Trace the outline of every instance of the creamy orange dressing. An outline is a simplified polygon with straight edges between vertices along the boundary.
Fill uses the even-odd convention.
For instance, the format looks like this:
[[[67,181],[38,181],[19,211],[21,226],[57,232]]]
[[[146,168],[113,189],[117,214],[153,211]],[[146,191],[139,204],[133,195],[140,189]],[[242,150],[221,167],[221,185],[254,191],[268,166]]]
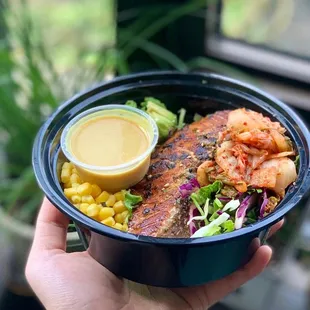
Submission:
[[[80,176],[83,181],[98,184],[102,189],[112,192],[116,192],[122,189],[127,189],[139,182],[146,174],[150,164],[150,154],[157,142],[158,133],[156,125],[152,119],[128,109],[133,108],[120,107],[120,109],[105,109],[86,115],[71,126],[66,134],[64,149],[72,156],[72,160]]]
[[[86,164],[97,166],[114,166],[126,163],[136,158],[145,152],[149,146],[150,142],[148,137],[143,128],[142,128],[136,123],[124,118],[115,116],[101,116],[91,119],[90,119],[78,126],[71,136],[70,141],[70,147],[72,154],[80,161]]]

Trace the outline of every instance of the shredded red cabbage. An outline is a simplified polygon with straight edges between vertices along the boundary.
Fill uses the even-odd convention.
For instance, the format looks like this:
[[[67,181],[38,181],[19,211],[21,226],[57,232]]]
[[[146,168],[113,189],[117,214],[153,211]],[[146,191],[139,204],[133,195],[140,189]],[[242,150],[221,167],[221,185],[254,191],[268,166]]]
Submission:
[[[201,215],[198,209],[193,205],[194,210],[193,211],[193,216],[195,217],[196,216],[200,216]]]
[[[263,197],[262,195],[263,200],[260,208],[260,218],[263,218],[264,216],[265,210],[267,205],[269,201],[269,198],[268,200],[266,189],[264,189],[263,192]]]
[[[249,206],[249,202],[250,202],[251,195],[250,195],[246,197],[241,203],[239,208],[237,209],[236,216],[237,217],[239,218],[243,216],[243,214],[245,214]]]
[[[248,194],[245,192],[238,192],[234,198],[235,199],[239,199],[240,200],[247,197]]]
[[[219,210],[220,211],[217,211],[218,216],[219,215],[223,214],[223,212]]]
[[[233,199],[228,197],[222,196],[216,198],[218,198],[218,199],[225,202],[228,202]]]
[[[245,221],[245,218],[247,210],[251,207],[256,197],[255,193],[250,195],[246,196],[241,203],[239,208],[237,209],[235,219],[235,229],[240,229]]]
[[[189,221],[192,217],[200,215],[198,210],[197,209],[194,205],[191,205],[189,212]],[[195,225],[194,221],[190,221],[192,222],[189,224],[190,235],[193,235],[197,230],[196,226]]]
[[[200,185],[197,179],[196,178],[192,178],[191,180],[190,178],[190,182],[189,180],[190,184],[191,184],[195,187],[200,188]]]
[[[180,190],[181,196],[182,198],[186,198],[190,196],[190,195],[196,188],[200,188],[200,186],[196,178],[193,178],[189,180],[189,182],[184,184],[179,187],[179,192]]]

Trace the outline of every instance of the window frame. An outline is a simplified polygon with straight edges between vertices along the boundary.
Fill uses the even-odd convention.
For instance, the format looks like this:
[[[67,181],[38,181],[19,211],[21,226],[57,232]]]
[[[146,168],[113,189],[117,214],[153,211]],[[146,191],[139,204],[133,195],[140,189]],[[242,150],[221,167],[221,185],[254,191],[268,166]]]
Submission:
[[[221,22],[222,0],[219,0],[216,5],[210,5],[207,15],[207,34],[205,38],[205,50],[207,55],[218,59],[228,61],[232,63],[268,73],[276,74],[281,77],[290,79],[305,83],[310,84],[310,62],[303,57],[299,57],[288,53],[273,49],[263,45],[256,44],[252,44],[239,40],[228,38],[221,34],[221,30],[220,28]]]

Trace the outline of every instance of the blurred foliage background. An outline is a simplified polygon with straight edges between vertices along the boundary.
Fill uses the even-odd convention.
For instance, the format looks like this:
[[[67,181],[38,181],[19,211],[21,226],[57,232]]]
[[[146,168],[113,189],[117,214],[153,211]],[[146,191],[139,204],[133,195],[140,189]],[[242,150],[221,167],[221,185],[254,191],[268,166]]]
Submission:
[[[31,154],[32,144],[36,133],[44,120],[62,101],[96,81],[104,80],[113,68],[106,68],[110,62],[101,50],[114,44],[115,34],[113,1],[109,0],[101,1],[96,1],[88,7],[87,1],[58,1],[58,6],[54,3],[43,1],[20,1],[1,1],[0,81],[0,94],[1,102],[0,125],[0,147],[2,151],[1,164],[2,178],[0,182],[0,202],[6,212],[20,220],[33,223],[42,195],[36,184],[31,165]]]
[[[149,3],[136,7],[130,2],[123,2],[124,9],[116,13],[116,2],[112,0],[92,1],[83,0],[69,1],[19,0],[10,1],[2,0],[0,59],[1,64],[0,79],[1,84],[0,91],[1,102],[0,125],[0,146],[3,151],[0,165],[4,176],[0,182],[0,202],[6,213],[28,223],[33,223],[42,195],[36,184],[31,165],[31,154],[32,144],[36,133],[44,120],[60,103],[74,94],[97,82],[109,79],[116,75],[151,69],[174,69],[185,72],[203,68],[243,79],[247,78],[242,72],[228,65],[200,55],[181,59],[173,50],[173,41],[177,41],[175,29],[180,26],[179,21],[189,15],[192,20],[204,23],[207,6],[204,0],[185,1],[182,5],[168,1],[155,4]],[[197,32],[196,41],[203,46],[203,38]]]

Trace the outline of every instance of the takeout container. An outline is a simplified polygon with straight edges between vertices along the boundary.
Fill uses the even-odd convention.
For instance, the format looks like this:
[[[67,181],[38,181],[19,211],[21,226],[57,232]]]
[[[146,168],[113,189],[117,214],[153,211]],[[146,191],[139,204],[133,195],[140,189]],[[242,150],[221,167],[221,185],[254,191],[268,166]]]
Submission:
[[[167,287],[179,287],[199,285],[225,276],[233,272],[246,263],[257,247],[257,238],[264,242],[269,228],[278,221],[300,201],[310,187],[309,157],[310,139],[308,130],[302,121],[293,110],[280,101],[250,85],[222,76],[211,74],[190,74],[171,72],[149,72],[121,77],[99,85],[70,99],[56,110],[41,128],[34,143],[33,154],[33,165],[38,183],[50,201],[62,212],[75,222],[80,236],[90,255],[96,260],[116,275],[144,284]],[[182,107],[186,109],[188,122],[192,121],[195,112],[204,115],[219,110],[245,107],[262,113],[267,116],[282,123],[300,156],[300,167],[297,180],[288,190],[286,196],[275,211],[263,219],[245,228],[229,233],[210,237],[193,239],[159,238],[129,234],[106,226],[88,217],[72,206],[64,195],[59,182],[60,166],[65,159],[60,147],[60,137],[65,125],[76,116],[88,109],[108,104],[123,104],[127,99],[142,101],[145,96],[153,96],[165,102],[168,108],[176,112]]]
[[[74,164],[82,180],[99,185],[104,190],[115,193],[120,190],[128,188],[136,184],[143,179],[149,168],[151,153],[157,144],[159,135],[157,126],[154,120],[145,112],[129,106],[111,104],[98,107],[87,110],[76,116],[65,126],[60,139],[61,148],[66,158]],[[125,163],[114,166],[96,166],[83,163],[75,157],[71,150],[69,141],[73,132],[89,120],[102,116],[112,116],[127,119],[138,122],[141,127],[147,135],[149,139],[149,146],[141,155]],[[109,149],[107,145],[107,153]]]

